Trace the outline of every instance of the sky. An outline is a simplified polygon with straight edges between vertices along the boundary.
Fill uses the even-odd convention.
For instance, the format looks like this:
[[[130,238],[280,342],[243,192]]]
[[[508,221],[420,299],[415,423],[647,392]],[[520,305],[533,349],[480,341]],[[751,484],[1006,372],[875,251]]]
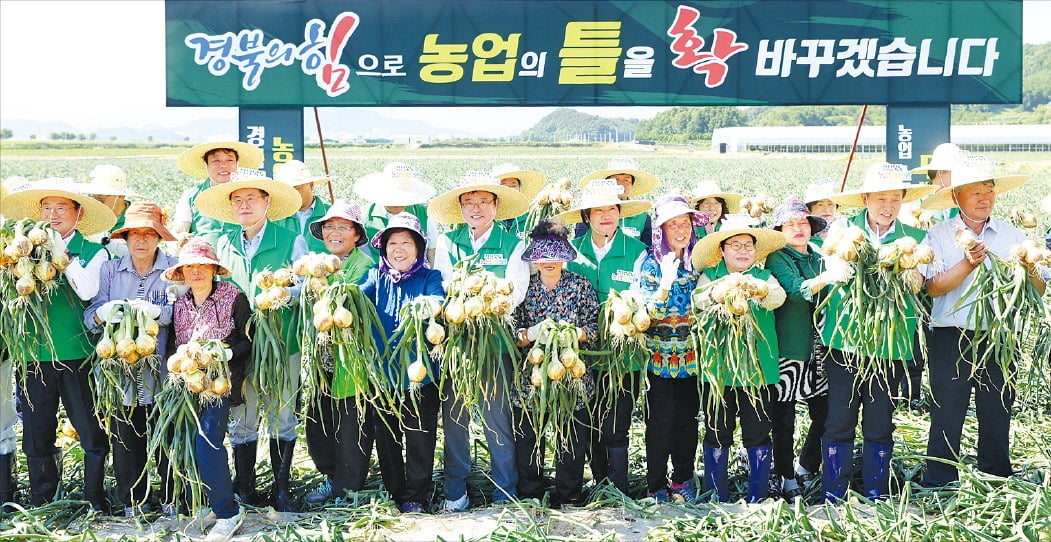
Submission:
[[[82,129],[155,124],[175,128],[195,118],[236,118],[236,108],[165,108],[164,4],[163,0],[124,0],[116,1],[0,0],[0,118],[25,118],[40,121],[63,121]],[[478,126],[478,131],[493,137],[516,134],[526,129],[555,108],[499,108],[500,123],[492,123],[493,108],[456,108],[375,108],[387,116],[420,119],[434,126],[453,128],[468,123]],[[1026,44],[1051,42],[1051,0],[1024,0],[1023,40]],[[576,109],[604,116],[649,118],[666,108],[644,107],[596,107]]]

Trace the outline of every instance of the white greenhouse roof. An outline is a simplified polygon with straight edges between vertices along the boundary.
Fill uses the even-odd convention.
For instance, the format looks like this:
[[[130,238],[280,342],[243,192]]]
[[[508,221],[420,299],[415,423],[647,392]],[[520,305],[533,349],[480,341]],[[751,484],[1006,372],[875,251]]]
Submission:
[[[726,143],[728,151],[743,150],[748,146],[779,145],[851,145],[857,128],[853,126],[820,126],[816,127],[736,127],[716,129],[713,134],[712,149],[718,151],[720,143]],[[963,145],[972,144],[1038,144],[1051,144],[1051,124],[1036,125],[959,125],[950,127],[950,138],[952,142]],[[858,145],[885,145],[885,126],[863,126],[858,141]]]

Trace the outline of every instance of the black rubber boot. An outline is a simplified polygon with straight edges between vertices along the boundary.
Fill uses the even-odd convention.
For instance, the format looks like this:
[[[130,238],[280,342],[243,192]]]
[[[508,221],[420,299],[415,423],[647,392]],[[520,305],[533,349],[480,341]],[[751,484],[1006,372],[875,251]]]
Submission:
[[[52,501],[58,488],[61,456],[57,454],[53,456],[40,458],[27,458],[27,466],[29,471],[31,494],[31,505],[35,507],[44,505]]]
[[[270,454],[274,480],[272,490],[272,504],[276,512],[295,512],[291,505],[290,480],[290,472],[296,440],[285,441],[276,439],[270,439]]]
[[[14,494],[17,487],[17,481],[14,475],[15,453],[9,453],[0,455],[0,504],[14,502]],[[0,510],[3,513],[11,513],[13,510],[4,505]]]
[[[618,490],[627,495],[629,491],[628,468],[628,447],[606,448],[606,455],[608,459],[609,471],[608,476],[610,480]]]
[[[108,500],[104,488],[104,482],[106,466],[106,456],[96,457],[86,455],[84,459],[84,499],[90,502],[92,509],[109,514]]]
[[[233,452],[235,467],[235,473],[233,483],[233,488],[236,500],[244,504],[256,504],[256,479],[255,466],[257,451],[257,440],[249,443],[233,446]]]

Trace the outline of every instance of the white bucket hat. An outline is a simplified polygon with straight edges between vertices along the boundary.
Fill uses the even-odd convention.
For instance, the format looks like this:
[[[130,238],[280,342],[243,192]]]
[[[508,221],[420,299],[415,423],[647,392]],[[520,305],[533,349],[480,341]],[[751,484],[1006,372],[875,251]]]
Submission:
[[[382,206],[400,207],[423,203],[431,199],[437,193],[435,188],[424,181],[414,166],[393,162],[387,164],[382,171],[369,174],[360,178],[355,182],[353,190],[360,198],[371,203]]]
[[[79,187],[80,191],[87,194],[94,195],[123,196],[127,198],[139,197],[140,196],[129,188],[124,170],[118,166],[106,164],[95,165],[89,174],[90,181]]]
[[[284,182],[293,187],[309,183],[324,183],[331,179],[327,176],[312,176],[308,168],[304,162],[297,160],[290,160],[273,167],[273,180]]]
[[[844,207],[864,207],[863,195],[886,191],[899,190],[904,190],[903,204],[919,199],[937,190],[936,186],[925,184],[917,184],[911,183],[911,175],[905,165],[882,162],[871,165],[866,171],[861,188],[832,195],[827,198]]]
[[[829,199],[839,191],[835,180],[831,178],[823,178],[809,184],[806,188],[803,200],[806,205],[809,205],[825,199]]]
[[[944,143],[939,145],[933,150],[930,161],[926,165],[912,169],[909,173],[925,173],[930,171],[945,170],[951,171],[964,165],[968,158],[969,153],[952,143]]]

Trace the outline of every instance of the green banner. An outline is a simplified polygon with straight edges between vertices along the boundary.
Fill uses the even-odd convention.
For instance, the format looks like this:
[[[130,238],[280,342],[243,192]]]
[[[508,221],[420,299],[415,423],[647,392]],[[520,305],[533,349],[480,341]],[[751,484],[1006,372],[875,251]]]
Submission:
[[[239,1],[166,0],[167,105],[171,106],[221,106],[652,105],[868,104],[1018,103],[1021,98],[1021,2],[1016,0],[933,1],[929,0],[736,0],[705,2],[631,1],[437,1],[387,0],[378,2],[249,0]]]

